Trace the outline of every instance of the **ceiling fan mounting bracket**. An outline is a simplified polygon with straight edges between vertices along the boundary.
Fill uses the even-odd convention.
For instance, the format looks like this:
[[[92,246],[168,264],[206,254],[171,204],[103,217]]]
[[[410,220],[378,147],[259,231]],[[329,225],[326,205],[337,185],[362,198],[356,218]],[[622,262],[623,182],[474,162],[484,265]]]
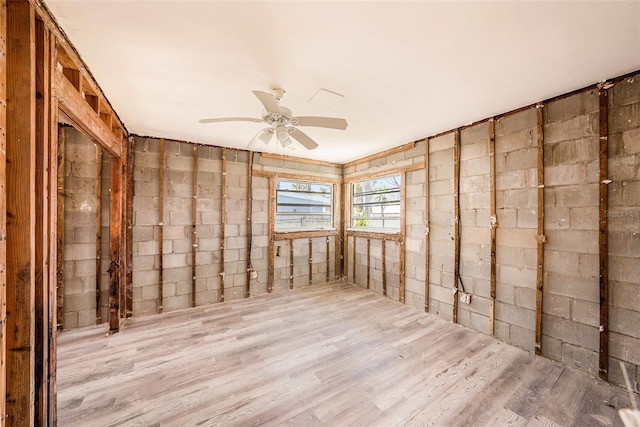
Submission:
[[[278,87],[273,87],[272,90],[271,88],[274,99],[277,101],[280,101],[283,97],[286,91],[283,89]]]

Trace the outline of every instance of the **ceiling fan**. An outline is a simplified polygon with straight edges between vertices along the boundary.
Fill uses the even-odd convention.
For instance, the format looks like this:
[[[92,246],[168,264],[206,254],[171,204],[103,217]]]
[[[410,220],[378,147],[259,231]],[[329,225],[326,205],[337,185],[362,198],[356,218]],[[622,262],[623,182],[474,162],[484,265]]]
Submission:
[[[311,138],[296,126],[310,126],[344,130],[348,127],[345,119],[328,117],[310,116],[301,116],[293,117],[291,110],[279,104],[285,92],[282,88],[273,88],[271,93],[253,90],[254,94],[262,104],[265,110],[260,118],[235,117],[225,118],[210,118],[198,120],[202,123],[209,123],[233,121],[247,121],[259,123],[265,123],[270,126],[263,129],[254,136],[249,144],[250,148],[260,141],[268,145],[274,134],[279,143],[285,148],[293,143],[290,137],[296,140],[309,151],[314,149],[319,145]]]

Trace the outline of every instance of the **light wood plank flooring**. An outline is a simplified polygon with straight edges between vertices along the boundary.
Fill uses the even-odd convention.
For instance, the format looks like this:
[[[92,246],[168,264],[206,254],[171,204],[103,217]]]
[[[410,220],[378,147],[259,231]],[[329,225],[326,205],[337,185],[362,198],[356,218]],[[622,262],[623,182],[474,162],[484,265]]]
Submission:
[[[337,282],[247,299],[129,320],[122,332],[106,338],[104,325],[60,334],[58,344],[58,402],[60,426],[195,426],[310,425],[347,426],[446,425],[583,426],[612,424],[616,408],[630,406],[625,391],[477,332],[450,323],[353,285]]]

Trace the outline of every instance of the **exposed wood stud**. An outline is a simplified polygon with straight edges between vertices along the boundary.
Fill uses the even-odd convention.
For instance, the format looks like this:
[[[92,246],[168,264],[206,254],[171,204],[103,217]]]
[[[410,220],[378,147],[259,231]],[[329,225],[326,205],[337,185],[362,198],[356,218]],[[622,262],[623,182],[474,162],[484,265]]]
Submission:
[[[289,289],[293,289],[294,285],[294,239],[290,239],[289,242]]]
[[[54,82],[60,110],[63,111],[75,128],[81,131],[91,139],[100,145],[112,155],[120,158],[121,152],[122,139],[116,138],[111,129],[101,120],[99,115],[87,104],[82,96],[71,84],[59,70],[54,70],[53,73]]]
[[[312,285],[313,281],[313,239],[309,237],[309,252],[308,250],[309,258],[309,272],[308,270],[309,278],[309,285]]]
[[[112,129],[113,125],[113,121],[112,120],[113,116],[109,113],[104,112],[100,112],[99,115],[100,118],[105,124],[108,129]]]
[[[326,276],[325,281],[328,282],[330,281],[330,237],[326,237]]]
[[[453,323],[457,323],[458,305],[459,266],[460,256],[460,222],[459,199],[460,156],[460,131],[458,128],[454,134],[453,160],[454,178],[454,250],[453,303],[453,312],[452,319]]]
[[[50,152],[48,162],[50,179],[49,200],[49,216],[50,224],[49,247],[50,267],[54,269],[57,265],[57,238],[56,234],[57,226],[57,202],[58,194],[57,187],[58,131],[58,112],[57,99],[54,95],[50,97],[49,144]],[[57,295],[57,274],[53,270],[49,274],[49,295],[48,328],[47,332],[49,344],[49,363],[47,383],[48,395],[49,425],[57,425]],[[56,62],[56,39],[50,34],[50,70],[54,70]],[[4,6],[2,0],[0,0],[0,7]],[[1,94],[0,99],[4,99]],[[4,211],[5,209],[0,207]]]
[[[99,107],[100,109],[99,103],[100,105],[98,96],[92,95],[87,93],[86,92],[84,96],[86,101],[93,110],[97,113],[99,113]]]
[[[36,157],[35,112],[36,105],[35,68],[35,20],[33,3],[25,1],[10,1],[7,5],[7,52],[6,73],[7,77],[6,180],[6,278],[7,282],[6,295],[6,335],[3,339],[7,352],[6,403],[7,415],[6,426],[34,425],[34,335],[35,321],[34,317],[35,303],[35,232],[36,220],[35,203]]]
[[[75,89],[80,92],[82,89],[82,76],[79,70],[75,69],[67,68],[63,68],[62,71],[63,74]]]
[[[65,165],[66,131],[66,127],[60,127],[58,133],[57,173],[57,199],[56,244],[57,249],[56,262],[56,274],[57,280],[56,287],[57,329],[64,330],[64,287],[65,283],[64,276],[64,251],[65,193]]]
[[[108,271],[110,275],[109,310],[109,333],[114,333],[119,331],[120,304],[119,306],[121,255],[121,213],[122,197],[121,193],[122,187],[122,164],[121,159],[113,157],[110,163],[110,185],[111,189],[110,196],[110,239],[109,243],[110,261],[110,266]]]
[[[406,297],[406,250],[405,246],[406,224],[406,179],[407,175],[406,172],[402,172],[401,177],[402,181],[400,191],[400,226],[399,257],[399,294],[398,299],[400,303],[405,303]]]
[[[339,276],[340,278],[344,277],[348,280],[346,276],[348,276],[347,264],[348,240],[347,232],[348,226],[348,221],[350,221],[350,215],[346,213],[349,201],[349,183],[344,183],[339,186],[342,187],[342,198],[338,199],[341,201],[340,212],[340,219],[342,228],[342,232],[339,237],[340,251]]]
[[[425,142],[425,173],[426,177],[425,182],[425,236],[425,279],[424,298],[425,304],[424,308],[425,312],[429,312],[430,285],[429,284],[430,279],[429,274],[430,265],[429,261],[430,255],[429,249],[430,241],[430,207],[429,200],[430,196],[429,185],[429,142],[428,138]]]
[[[159,211],[158,236],[159,246],[159,265],[158,269],[159,273],[158,294],[157,309],[158,313],[163,313],[163,290],[164,286],[163,267],[164,243],[164,186],[165,164],[165,140],[160,138],[159,145],[159,200],[158,205]]]
[[[367,256],[366,254],[367,260],[367,280],[366,278],[367,289],[370,289],[370,264],[371,258],[370,249],[371,243],[370,238],[367,238]]]
[[[382,260],[382,286],[383,296],[387,296],[386,270],[386,240],[383,239],[381,242],[382,244],[382,252],[381,256]]]
[[[221,214],[220,249],[220,295],[219,302],[225,302],[225,260],[226,234],[226,208],[227,196],[226,179],[227,169],[226,148],[222,147],[221,158],[221,203],[220,210]]]
[[[543,104],[537,104],[536,108],[537,126],[537,181],[538,185],[537,190],[537,254],[536,285],[536,298],[535,339],[534,350],[536,355],[541,355],[542,321],[543,287],[544,269],[544,244],[546,240],[544,226],[544,137]]]
[[[96,278],[95,289],[96,311],[96,324],[102,324],[101,310],[102,306],[101,299],[101,284],[102,244],[102,205],[101,201],[102,191],[102,165],[103,153],[100,146],[96,145],[96,178],[94,193],[95,191],[96,203],[95,221],[96,249]]]
[[[495,313],[496,291],[496,237],[498,225],[496,207],[496,182],[495,159],[495,121],[492,117],[489,121],[489,151],[490,173],[490,230],[491,234],[490,253],[490,299],[489,312],[489,331],[493,336],[495,329]]]
[[[352,258],[353,256],[352,263],[352,275],[353,283],[357,285],[356,278],[356,270],[357,250],[357,237],[353,235],[353,253]]]
[[[253,192],[252,188],[253,168],[254,153],[251,150],[248,154],[247,186],[247,274],[245,290],[245,297],[250,297],[251,293],[251,281],[254,272],[252,262],[252,222]]]
[[[127,149],[126,178],[125,209],[123,222],[125,243],[125,269],[124,273],[125,299],[125,317],[128,318],[133,315],[133,235],[133,204],[135,187],[134,182],[135,148],[135,140],[131,137],[124,141],[123,149]]]
[[[35,187],[35,267],[35,358],[34,372],[35,392],[35,425],[49,425],[48,397],[49,391],[48,382],[49,358],[50,354],[49,343],[49,275],[54,273],[49,262],[49,226],[52,225],[49,219],[49,199],[51,190],[49,169],[50,143],[50,101],[51,97],[50,86],[50,45],[49,41],[50,33],[41,19],[35,19],[35,87],[36,91],[35,118],[36,123],[35,132],[35,172],[36,176]]]
[[[269,191],[268,234],[269,247],[268,248],[268,267],[267,290],[268,293],[273,292],[274,284],[274,268],[276,253],[274,237],[275,207],[275,197],[276,193],[275,188],[275,178],[271,177],[269,180]]]
[[[284,240],[295,239],[308,238],[310,237],[314,238],[318,238],[332,236],[336,236],[338,233],[334,230],[327,231],[323,230],[319,230],[315,231],[310,231],[288,232],[274,232],[274,240]]]
[[[126,238],[125,240],[126,230],[125,212],[126,196],[124,193],[126,189],[126,175],[127,153],[127,149],[126,145],[123,145],[121,151],[122,155],[120,158],[120,174],[121,196],[120,215],[119,219],[120,223],[120,254],[119,258],[120,266],[118,270],[119,277],[119,314],[120,318],[125,318],[127,304],[126,297],[126,261],[124,255],[126,251]]]
[[[603,380],[608,381],[608,367],[609,359],[608,355],[609,341],[609,301],[608,228],[608,220],[607,216],[608,204],[608,133],[608,88],[613,85],[608,82],[599,85],[599,169],[599,277],[600,299],[599,370],[599,377]]]
[[[347,233],[348,236],[363,238],[370,238],[376,240],[381,240],[383,239],[389,241],[394,241],[399,242],[402,237],[399,233],[397,234],[393,234],[377,232],[371,232],[356,230],[348,230]]]
[[[191,253],[192,257],[191,262],[192,283],[191,298],[191,306],[195,307],[197,303],[196,294],[197,296],[197,250],[198,246],[197,231],[197,216],[198,214],[197,209],[198,187],[198,145],[193,143],[193,155],[192,178],[192,202],[191,211],[192,215],[191,220],[192,224],[191,241],[191,245],[192,249]]]
[[[344,217],[343,213],[344,203],[341,190],[343,185],[338,184],[333,186],[336,192],[334,196],[334,201],[338,206],[334,207],[334,227],[337,232],[334,238],[334,280],[340,279],[341,275],[342,249],[344,233]]]

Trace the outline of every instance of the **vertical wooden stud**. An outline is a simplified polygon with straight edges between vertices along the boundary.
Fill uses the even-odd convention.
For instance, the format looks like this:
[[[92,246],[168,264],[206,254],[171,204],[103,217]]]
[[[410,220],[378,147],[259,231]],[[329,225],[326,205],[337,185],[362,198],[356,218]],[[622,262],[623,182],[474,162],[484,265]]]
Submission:
[[[109,333],[114,333],[119,331],[120,305],[119,301],[120,289],[121,247],[121,211],[122,199],[121,195],[122,187],[122,165],[121,158],[111,157],[110,184],[111,188],[110,197],[110,238],[109,244],[110,258],[110,266],[108,271],[110,275],[109,310]]]
[[[326,276],[325,281],[328,282],[330,281],[330,238],[328,235],[326,238]]]
[[[608,380],[609,319],[609,310],[608,239],[608,220],[607,216],[608,202],[608,191],[607,186],[609,181],[608,172],[608,88],[612,86],[611,83],[606,82],[599,85],[599,200],[599,279],[600,301],[599,368],[599,377],[603,380]]]
[[[96,245],[96,277],[95,290],[96,312],[96,324],[102,323],[101,312],[101,277],[102,245],[102,205],[101,201],[102,189],[102,166],[103,152],[100,146],[96,145],[96,179],[94,191],[96,199],[95,225]]]
[[[406,184],[406,172],[402,172],[401,179],[402,179],[400,193],[400,230],[399,251],[399,265],[400,269],[399,276],[399,292],[398,301],[404,304],[406,297],[406,261],[405,239],[406,233],[406,190],[405,192]]]
[[[452,314],[453,323],[457,323],[458,305],[459,264],[460,258],[460,223],[459,200],[459,188],[460,166],[460,131],[458,128],[454,134],[453,160],[454,176],[454,273],[453,296],[453,316]]]
[[[490,254],[490,297],[489,330],[493,336],[495,329],[495,313],[496,291],[496,236],[498,223],[497,219],[496,204],[496,183],[495,160],[495,121],[493,117],[489,121],[489,144],[490,178],[490,229],[491,233]]]
[[[158,204],[159,210],[159,221],[158,225],[159,237],[158,236],[159,244],[159,272],[158,295],[157,309],[158,313],[163,313],[163,290],[164,286],[163,267],[164,243],[164,186],[165,164],[165,140],[160,138],[159,145],[159,200]]]
[[[353,239],[353,252],[352,269],[352,273],[353,283],[356,284],[356,270],[357,250],[357,238],[354,234]]]
[[[294,241],[293,239],[289,239],[289,288],[293,290],[294,284]]]
[[[429,185],[429,139],[425,139],[425,173],[426,177],[425,182],[425,281],[424,296],[425,304],[424,308],[425,312],[429,312],[430,285],[429,284],[430,278],[429,274],[430,266],[430,247],[429,249],[430,241],[430,205],[429,200],[430,196]]]
[[[343,276],[346,281],[349,282],[348,258],[349,237],[346,233],[344,236],[343,253],[341,266],[343,270]]]
[[[192,274],[191,306],[196,307],[196,297],[197,289],[196,285],[197,277],[197,267],[196,263],[197,259],[197,250],[198,246],[197,235],[197,215],[198,183],[198,145],[193,143],[193,155],[192,178],[192,203],[191,210],[192,216],[191,220],[192,224],[191,242],[192,250],[192,261],[191,259]]]
[[[34,416],[36,425],[48,425],[48,402],[49,338],[48,334],[49,326],[49,274],[53,274],[49,261],[49,199],[50,195],[49,170],[50,129],[49,122],[51,118],[50,110],[51,87],[49,58],[51,54],[49,41],[50,33],[41,19],[35,19],[35,63],[36,71],[35,75],[36,101],[35,133],[36,137],[35,164],[36,181],[35,186],[35,212],[36,216],[35,231],[35,363],[34,371],[35,389],[35,409]]]
[[[35,321],[34,317],[35,303],[35,229],[36,223],[35,200],[36,163],[35,108],[36,93],[35,80],[35,17],[33,3],[26,1],[10,1],[7,5],[7,77],[7,83],[6,184],[6,229],[7,237],[6,278],[7,282],[6,295],[6,319],[7,372],[6,383],[7,425],[34,425],[34,337]]]
[[[245,292],[245,297],[250,297],[250,287],[253,273],[252,256],[252,203],[253,205],[252,194],[253,160],[254,154],[251,150],[248,154],[247,190],[247,274]]]
[[[274,233],[275,220],[276,198],[275,181],[272,176],[269,180],[269,211],[268,215],[269,219],[268,230],[268,238],[269,242],[268,253],[268,268],[267,291],[269,293],[273,292],[274,284],[274,268],[276,252],[275,248]]]
[[[381,256],[382,260],[382,285],[383,295],[387,297],[387,293],[386,272],[386,240],[382,239],[382,252]]]
[[[334,186],[335,193],[334,198],[334,203],[338,205],[334,209],[334,227],[338,233],[334,239],[334,280],[340,279],[341,275],[341,270],[342,248],[344,233],[344,218],[343,214],[344,204],[341,191],[342,185],[336,183]]]
[[[7,7],[6,0],[0,0],[0,71],[0,117],[0,334],[1,338],[0,343],[0,421],[0,425],[4,427],[7,416],[6,407],[6,390],[7,371],[6,362],[7,358],[6,333],[6,292],[7,288],[6,273],[7,247],[6,242],[6,132],[7,125],[6,118],[7,113],[6,102],[7,95],[6,90],[6,63],[7,51],[6,47],[7,31],[7,16],[6,11]]]
[[[125,296],[125,317],[128,318],[133,315],[133,264],[133,211],[134,189],[135,141],[132,136],[129,139],[124,141],[123,148],[127,150],[125,201],[123,226],[124,228],[125,250],[124,256],[125,264],[124,278]]]
[[[346,264],[347,262],[348,240],[347,230],[348,228],[348,221],[350,221],[350,216],[347,212],[349,200],[348,197],[349,193],[348,189],[350,184],[346,183],[341,184],[342,190],[342,194],[340,210],[341,213],[340,218],[342,227],[342,231],[340,235],[340,261],[339,276],[344,277],[348,282],[348,272]]]
[[[309,237],[309,285],[312,285],[313,281],[313,239]]]
[[[535,342],[534,346],[535,354],[541,355],[542,319],[543,287],[544,267],[544,244],[546,240],[544,226],[544,133],[543,110],[543,104],[536,105],[537,129],[537,180],[538,184],[537,193],[537,259],[536,282],[536,313],[535,336]]]
[[[221,157],[221,189],[222,193],[220,210],[221,214],[220,249],[220,297],[219,301],[224,303],[225,297],[225,258],[226,236],[226,208],[227,194],[226,181],[227,169],[226,148],[223,147]]]
[[[66,127],[60,127],[58,131],[57,175],[57,190],[56,209],[57,213],[56,230],[56,275],[57,281],[56,285],[57,291],[56,295],[57,329],[64,330],[64,240],[65,236],[64,232],[65,212],[65,169]]]
[[[371,258],[370,251],[370,247],[371,241],[370,243],[370,238],[367,238],[367,255],[366,253],[367,261],[367,280],[366,278],[367,289],[370,289],[370,264]]]

